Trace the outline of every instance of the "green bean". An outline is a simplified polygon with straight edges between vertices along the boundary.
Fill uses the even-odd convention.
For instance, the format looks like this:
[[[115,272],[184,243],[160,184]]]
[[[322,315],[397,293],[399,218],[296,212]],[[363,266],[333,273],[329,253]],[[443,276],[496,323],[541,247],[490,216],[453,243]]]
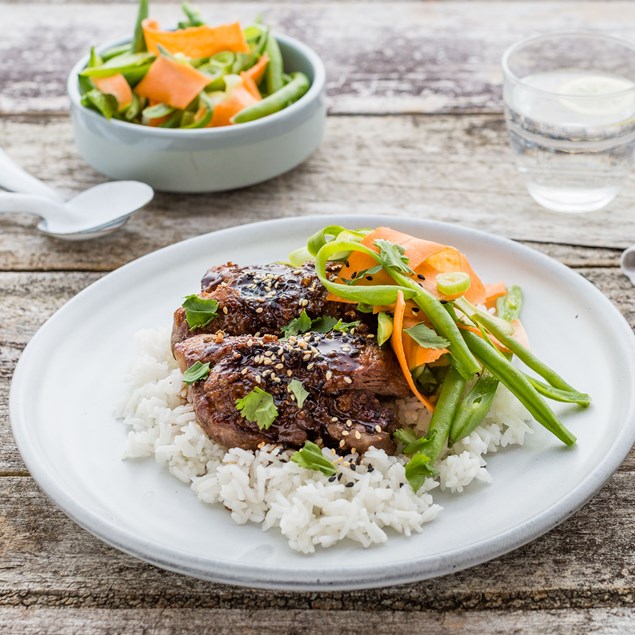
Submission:
[[[438,334],[446,338],[450,343],[449,349],[456,368],[465,379],[471,379],[481,368],[461,336],[460,332],[454,320],[446,311],[440,301],[418,284],[408,277],[389,268],[388,272],[395,281],[402,286],[410,288],[416,292],[413,300],[427,315]]]
[[[481,325],[510,350],[525,364],[549,382],[553,387],[570,392],[579,392],[569,384],[553,370],[545,364],[504,330],[500,325],[498,320],[489,314],[479,310],[468,302],[465,298],[460,298],[454,301],[455,306],[463,312],[474,322]]]
[[[125,44],[121,45],[108,49],[101,54],[102,60],[105,62],[115,57],[123,54],[132,52],[130,42]]]
[[[452,424],[449,437],[449,443],[452,445],[472,432],[480,425],[489,411],[500,381],[485,369],[481,376],[470,390],[464,400]]]
[[[133,93],[131,103],[125,111],[124,118],[128,121],[132,121],[138,117],[141,113],[144,107],[145,103],[145,98],[140,97],[135,93]]]
[[[427,477],[434,473],[432,465],[437,460],[446,444],[462,395],[466,381],[453,365],[445,377],[437,403],[431,419],[426,437],[409,444],[404,448],[404,452],[418,448],[416,452],[405,467],[406,476],[415,493]]]
[[[150,53],[129,53],[117,56],[111,59],[100,66],[91,68],[87,67],[80,72],[80,76],[85,77],[106,77],[121,73],[126,73],[147,65],[154,60],[154,56]]]
[[[138,10],[135,26],[132,42],[130,48],[133,53],[139,53],[147,50],[142,27],[143,20],[147,19],[149,15],[149,0],[140,0]]]
[[[185,126],[183,121],[181,121],[181,128],[192,129],[204,128],[208,125],[212,118],[214,106],[209,97],[203,91],[199,97],[199,105],[204,107],[205,111],[202,117],[197,121],[193,120]]]
[[[164,128],[177,128],[179,127],[183,112],[179,110],[177,110],[164,122],[159,125],[159,127]]]
[[[150,68],[151,64],[146,64],[122,73],[124,77],[131,87],[133,88],[143,79]]]
[[[187,26],[201,26],[205,24],[205,22],[202,17],[200,13],[188,3],[184,2],[181,6],[183,12],[187,18]]]
[[[145,119],[154,119],[170,115],[176,110],[172,107],[164,103],[160,103],[153,106],[148,107],[143,110],[142,115]]]
[[[267,39],[265,50],[269,59],[265,74],[265,84],[268,95],[272,95],[283,87],[283,81],[282,77],[284,64],[279,46],[273,34],[269,33]]]
[[[584,408],[588,407],[591,403],[591,399],[590,395],[583,393],[567,391],[559,389],[544,383],[537,379],[525,373],[525,375],[534,388],[542,395],[552,400],[567,403],[574,403]]]
[[[293,78],[292,82],[258,102],[244,109],[234,116],[233,123],[243,123],[255,120],[270,115],[283,109],[292,102],[296,101],[302,97],[308,90],[310,85],[307,77],[302,73],[293,73]]]
[[[116,99],[113,95],[103,93],[97,89],[92,89],[84,95],[81,100],[82,105],[97,111],[101,113],[106,119],[110,119],[117,113],[118,107],[118,103]]]
[[[462,335],[472,352],[478,357],[489,372],[500,380],[518,399],[527,409],[537,421],[569,447],[575,443],[576,438],[570,431],[566,429],[522,372],[516,368],[498,351],[490,344],[470,331],[462,331]]]

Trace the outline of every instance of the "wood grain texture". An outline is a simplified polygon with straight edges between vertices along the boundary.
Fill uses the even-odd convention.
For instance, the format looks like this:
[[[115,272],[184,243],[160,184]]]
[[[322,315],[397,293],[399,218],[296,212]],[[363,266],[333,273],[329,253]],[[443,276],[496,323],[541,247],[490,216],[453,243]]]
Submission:
[[[632,39],[635,35],[635,24],[623,18],[632,10],[631,2],[452,2],[326,3],[312,1],[299,4],[239,2],[201,5],[203,11],[217,22],[238,18],[247,23],[262,11],[267,22],[280,31],[299,38],[315,49],[325,61],[328,75],[328,89],[333,113],[398,113],[501,112],[499,62],[506,47],[522,37],[546,30],[594,29]],[[135,7],[131,4],[93,3],[87,11],[84,4],[1,4],[3,37],[0,41],[0,112],[66,112],[65,79],[73,64],[94,45],[127,36],[134,22]],[[175,23],[179,12],[175,4],[157,4],[152,13],[166,25]],[[38,42],[38,62],[34,65],[31,45]]]
[[[545,536],[507,555],[474,568],[435,580],[373,590],[341,592],[290,592],[254,591],[210,583],[163,571],[112,549],[77,526],[43,496],[30,478],[0,477],[0,606],[100,608],[183,608],[260,610],[264,609],[381,611],[536,610],[633,607],[635,603],[635,554],[632,548],[635,538],[635,473],[621,473],[615,475],[594,499],[568,520]]]
[[[512,161],[501,116],[472,116],[459,117],[391,116],[378,119],[374,117],[330,117],[323,145],[304,165],[270,182],[237,191],[210,195],[159,194],[146,209],[131,220],[125,229],[107,238],[74,245],[71,251],[66,243],[38,234],[32,216],[0,216],[0,270],[111,270],[145,253],[188,237],[242,223],[299,215],[375,214],[402,215],[453,222],[522,240],[603,248],[588,265],[616,265],[620,251],[635,238],[635,178],[630,178],[621,196],[606,210],[592,215],[571,217],[544,211],[528,195]],[[49,183],[70,193],[104,180],[87,166],[75,151],[69,121],[64,117],[40,118],[0,118],[0,136],[7,151],[27,169]],[[591,251],[568,251],[577,258],[591,257]],[[573,265],[564,247],[558,253]]]
[[[532,635],[552,635],[559,633],[570,635],[625,635],[632,626],[635,615],[634,609],[594,609],[577,611],[559,610],[541,612],[533,611],[478,611],[436,612],[376,611],[283,610],[171,609],[122,609],[115,611],[103,609],[57,609],[56,608],[0,608],[0,631],[8,632],[18,624],[23,635],[46,635],[61,633],[68,635],[89,633],[102,634],[125,633],[129,635],[166,635],[177,632],[183,635],[198,635],[202,632],[220,635],[276,635],[285,634],[322,635],[326,632],[371,633],[375,635],[410,634],[419,632],[424,624],[427,635],[502,635],[528,633]]]

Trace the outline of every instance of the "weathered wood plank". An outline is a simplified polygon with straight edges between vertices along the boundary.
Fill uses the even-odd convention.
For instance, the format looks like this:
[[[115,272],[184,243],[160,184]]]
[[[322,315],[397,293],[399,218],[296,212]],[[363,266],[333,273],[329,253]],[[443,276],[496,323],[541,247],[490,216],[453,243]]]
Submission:
[[[431,611],[416,612],[388,611],[270,610],[259,611],[216,609],[121,609],[116,611],[97,609],[1,608],[0,612],[0,631],[10,632],[18,623],[23,635],[43,635],[55,633],[78,633],[110,634],[115,633],[165,635],[177,632],[183,635],[198,635],[202,632],[220,635],[232,635],[238,631],[243,635],[274,635],[302,633],[308,635],[321,635],[325,632],[371,632],[377,635],[391,635],[395,633],[418,633],[425,625],[425,632],[437,635],[450,634],[473,635],[507,635],[511,633],[530,633],[534,635],[552,635],[557,632],[572,635],[624,635],[632,627],[635,614],[634,609],[607,609],[540,611],[475,611],[442,613]]]
[[[635,34],[635,25],[624,18],[632,8],[629,2],[456,2],[324,3],[316,1],[296,4],[273,2],[266,5],[263,17],[277,29],[300,39],[316,49],[326,62],[333,113],[382,113],[501,112],[499,61],[506,47],[522,37],[545,30],[545,24],[552,31],[590,28],[632,39]],[[0,112],[57,112],[66,110],[65,81],[70,68],[92,45],[126,36],[132,28],[135,8],[132,4],[81,4],[37,5],[20,3],[2,6],[3,37],[0,43]],[[217,22],[238,18],[247,23],[263,10],[262,4],[249,2],[200,5]],[[174,4],[160,4],[153,7],[153,14],[167,25],[176,22],[178,10]],[[37,64],[32,53],[32,42],[38,42]]]
[[[635,554],[631,548],[635,539],[635,473],[622,473],[614,476],[593,500],[566,522],[545,536],[508,555],[475,568],[429,582],[366,591],[307,593],[252,591],[200,581],[160,570],[116,551],[97,540],[72,523],[43,496],[30,478],[0,478],[0,605],[21,607],[128,608],[199,608],[244,610],[283,609],[287,610],[416,611],[433,609],[437,611],[477,610],[541,610],[633,607],[635,603]]]
[[[110,270],[156,248],[199,234],[229,226],[271,218],[311,214],[324,215],[378,213],[405,215],[455,222],[522,240],[619,249],[627,246],[635,235],[635,178],[631,176],[622,195],[604,212],[577,217],[546,212],[530,199],[512,161],[501,116],[430,117],[422,116],[405,117],[330,117],[323,146],[302,166],[272,181],[243,190],[211,195],[179,195],[159,194],[147,209],[132,219],[125,229],[105,239],[74,244],[72,251],[67,244],[38,234],[33,218],[19,215],[0,217],[0,268],[6,270]],[[29,171],[67,192],[77,191],[103,180],[76,155],[69,123],[65,117],[37,118],[0,118],[0,136],[7,151]],[[603,252],[600,260],[589,264],[615,264],[619,252]]]

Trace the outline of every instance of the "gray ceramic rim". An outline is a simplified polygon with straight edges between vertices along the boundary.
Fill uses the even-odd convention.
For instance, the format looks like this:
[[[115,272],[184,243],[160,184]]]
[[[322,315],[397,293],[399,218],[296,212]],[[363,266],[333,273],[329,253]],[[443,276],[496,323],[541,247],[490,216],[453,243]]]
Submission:
[[[552,98],[565,98],[582,102],[607,98],[611,99],[635,92],[635,88],[630,88],[600,96],[588,95],[571,95],[556,93],[528,85],[511,70],[509,64],[509,58],[517,51],[528,44],[565,37],[577,37],[608,41],[618,44],[635,54],[635,44],[624,39],[592,31],[558,31],[527,37],[511,45],[504,53],[501,62],[502,69],[506,80],[517,86],[522,86],[524,90]]]
[[[620,465],[635,442],[635,399],[631,399],[625,424],[608,452],[591,472],[561,500],[525,523],[445,556],[418,559],[406,564],[400,562],[399,571],[390,566],[343,567],[337,571],[329,571],[326,579],[320,578],[325,573],[319,569],[304,571],[301,579],[293,568],[280,568],[273,571],[244,564],[227,571],[223,563],[193,556],[176,558],[171,550],[150,545],[130,531],[125,531],[89,513],[60,487],[37,461],[37,456],[29,452],[24,422],[19,421],[17,401],[18,386],[23,380],[31,352],[36,348],[48,323],[59,319],[62,306],[35,335],[25,349],[16,367],[10,392],[10,414],[13,434],[29,471],[42,490],[75,522],[105,542],[124,552],[165,569],[211,581],[250,587],[300,591],[341,590],[382,587],[436,577],[463,570],[500,556],[520,547],[546,533],[568,518],[597,492]],[[635,376],[635,337],[626,320],[600,291],[580,275],[570,280],[572,284],[604,306],[613,318],[610,328],[622,333],[632,350],[629,372]],[[492,245],[509,246],[534,259],[554,273],[569,271],[566,266],[530,248],[502,237],[452,224],[453,229]],[[326,220],[322,215],[265,221],[248,225],[253,229],[262,230],[263,235],[275,235],[280,231],[301,229],[309,222]],[[208,239],[207,234],[155,251],[112,272],[75,296],[79,296],[115,278],[125,278],[128,268],[142,260],[157,259],[177,246],[186,243],[192,245]],[[397,220],[412,222],[412,218],[372,216],[337,216],[326,219],[345,225],[359,225],[361,218],[366,225],[379,226]],[[212,232],[230,242],[236,242],[245,225]],[[421,228],[442,230],[448,223],[421,220]]]
[[[67,80],[67,90],[72,106],[82,110],[86,116],[93,117],[123,131],[127,131],[131,134],[170,139],[199,139],[208,141],[215,140],[238,140],[250,135],[251,131],[256,131],[295,113],[318,97],[325,88],[326,76],[325,67],[319,56],[311,48],[294,38],[276,33],[275,38],[284,45],[294,49],[307,59],[313,70],[314,76],[309,89],[299,100],[281,111],[260,119],[238,125],[219,128],[193,129],[173,129],[149,127],[113,119],[109,121],[96,112],[83,106],[80,102],[81,96],[79,92],[77,77],[79,73],[86,65],[89,58],[88,54],[82,57],[71,70]],[[98,48],[99,52],[130,42],[128,37],[107,43]]]

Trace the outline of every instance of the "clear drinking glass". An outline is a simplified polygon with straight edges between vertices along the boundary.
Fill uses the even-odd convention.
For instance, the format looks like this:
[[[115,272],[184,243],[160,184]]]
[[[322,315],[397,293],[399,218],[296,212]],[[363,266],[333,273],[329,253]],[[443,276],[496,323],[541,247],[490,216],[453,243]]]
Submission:
[[[635,148],[635,46],[619,39],[592,33],[559,33],[525,39],[509,48],[503,56],[505,114],[512,148],[516,156],[517,165],[531,196],[541,205],[553,211],[576,213],[599,210],[611,202],[619,191],[632,165]]]

